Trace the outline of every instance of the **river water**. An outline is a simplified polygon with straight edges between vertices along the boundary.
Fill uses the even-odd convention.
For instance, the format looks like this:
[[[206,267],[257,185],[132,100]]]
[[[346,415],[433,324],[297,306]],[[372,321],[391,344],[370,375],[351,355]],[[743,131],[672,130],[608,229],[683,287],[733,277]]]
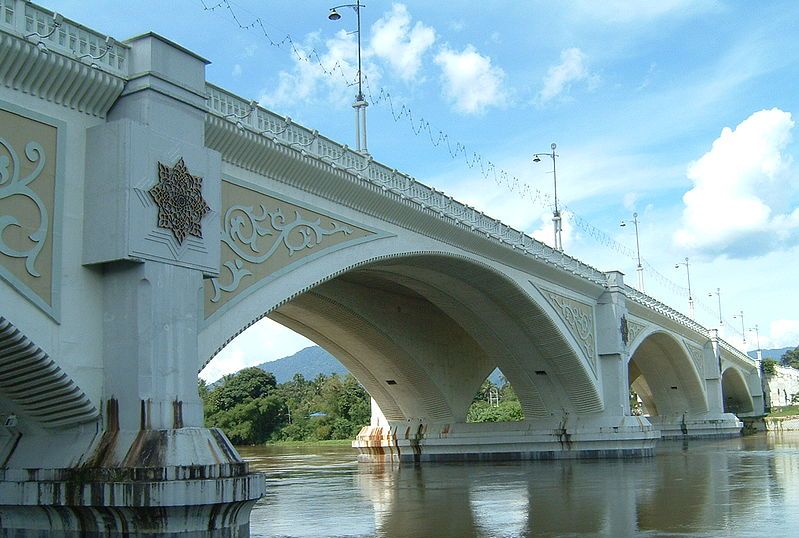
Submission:
[[[251,530],[253,537],[423,537],[446,538],[546,536],[576,536],[799,537],[799,432],[778,434],[764,434],[718,441],[660,442],[655,458],[623,460],[568,460],[498,463],[379,465],[357,463],[354,451],[346,447],[320,447],[293,449],[274,447],[240,448],[241,453],[255,469],[267,473],[267,492],[252,511]]]

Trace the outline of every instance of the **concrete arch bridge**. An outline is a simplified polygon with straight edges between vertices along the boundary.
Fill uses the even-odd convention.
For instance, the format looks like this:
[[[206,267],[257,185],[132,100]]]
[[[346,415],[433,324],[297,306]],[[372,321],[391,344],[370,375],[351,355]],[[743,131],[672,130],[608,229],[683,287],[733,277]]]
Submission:
[[[369,391],[376,403],[373,423],[354,441],[363,458],[414,460],[508,457],[512,458],[650,455],[661,436],[737,435],[741,426],[737,416],[763,411],[757,364],[697,323],[625,284],[621,273],[599,271],[380,163],[206,82],[205,59],[153,33],[119,43],[24,0],[0,0],[0,528],[36,533],[56,532],[77,536],[87,533],[146,532],[169,535],[192,530],[203,536],[246,535],[249,509],[263,491],[263,478],[250,470],[220,431],[204,429],[196,373],[239,332],[266,315],[315,341],[337,356]],[[498,366],[519,395],[525,420],[511,424],[466,424],[465,414],[482,380]],[[639,395],[649,416],[632,415],[630,387]]]

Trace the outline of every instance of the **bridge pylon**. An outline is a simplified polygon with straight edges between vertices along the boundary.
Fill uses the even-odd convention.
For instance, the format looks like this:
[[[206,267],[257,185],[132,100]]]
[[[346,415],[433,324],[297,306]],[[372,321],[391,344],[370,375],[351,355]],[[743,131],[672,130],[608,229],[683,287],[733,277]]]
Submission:
[[[101,275],[102,329],[95,337],[102,342],[101,389],[94,393],[101,398],[99,418],[58,434],[52,431],[18,437],[14,446],[0,443],[0,527],[16,536],[57,534],[61,536],[130,535],[167,536],[249,536],[249,510],[265,489],[263,475],[252,472],[220,430],[203,428],[203,410],[196,385],[199,366],[197,338],[203,278],[219,275],[220,156],[204,146],[205,94],[205,60],[156,35],[147,34],[128,41],[132,75],[104,122],[87,130],[82,263],[87,270]],[[50,444],[62,438],[65,449]]]

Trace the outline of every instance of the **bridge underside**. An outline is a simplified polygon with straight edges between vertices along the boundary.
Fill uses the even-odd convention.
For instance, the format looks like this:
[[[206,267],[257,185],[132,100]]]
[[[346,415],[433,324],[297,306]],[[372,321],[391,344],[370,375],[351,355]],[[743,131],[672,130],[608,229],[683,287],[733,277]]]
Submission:
[[[372,425],[363,429],[354,444],[364,460],[405,460],[516,459],[643,456],[653,454],[655,440],[661,436],[646,419],[608,412],[590,368],[551,319],[527,292],[490,270],[473,263],[447,256],[412,256],[374,263],[330,280],[280,306],[268,316],[316,342],[337,357],[365,387],[378,405]],[[500,368],[518,395],[525,420],[517,423],[465,423],[466,413],[481,383],[496,368]]]

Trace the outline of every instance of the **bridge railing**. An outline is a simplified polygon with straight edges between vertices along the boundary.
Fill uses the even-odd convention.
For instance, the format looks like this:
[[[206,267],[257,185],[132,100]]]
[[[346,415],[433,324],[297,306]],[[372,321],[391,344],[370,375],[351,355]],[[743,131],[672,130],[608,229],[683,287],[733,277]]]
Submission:
[[[412,177],[375,161],[370,156],[361,154],[323,136],[316,131],[305,128],[292,122],[290,118],[283,117],[211,84],[207,84],[207,106],[210,113],[227,119],[241,128],[261,135],[349,172],[351,181],[367,182],[418,208],[494,241],[543,261],[557,268],[603,286],[607,283],[605,274],[573,257],[540,242],[528,235],[484,214],[475,208],[459,202],[449,195],[423,184]]]
[[[747,367],[757,369],[757,361],[745,353],[736,348],[729,343],[719,338],[720,348],[728,353],[728,357],[737,361]]]
[[[627,285],[625,291],[627,298],[691,329],[699,334],[707,336],[710,331],[705,327],[689,317],[634,288]],[[756,367],[756,361],[724,340],[719,337],[719,345],[725,351],[734,359],[742,363],[748,367]]]
[[[289,118],[283,117],[212,84],[206,84],[208,112],[227,119],[240,128],[256,133],[317,158],[335,167],[350,171],[350,180],[367,182],[419,208],[506,246],[524,253],[557,268],[603,286],[608,285],[605,273],[543,243],[522,232],[486,215],[475,208],[459,202],[449,195],[423,184],[412,177],[374,161],[370,156],[362,154],[295,123]],[[628,298],[702,335],[708,335],[709,330],[689,317],[636,289],[626,285],[626,294]],[[724,347],[741,360],[752,360],[721,339]]]
[[[112,41],[106,42],[107,36],[69,20],[59,18],[58,25],[54,24],[54,12],[24,0],[0,0],[0,28],[25,39],[38,46],[44,52],[53,51],[69,57],[83,61],[98,68],[120,77],[128,77],[128,45]]]

